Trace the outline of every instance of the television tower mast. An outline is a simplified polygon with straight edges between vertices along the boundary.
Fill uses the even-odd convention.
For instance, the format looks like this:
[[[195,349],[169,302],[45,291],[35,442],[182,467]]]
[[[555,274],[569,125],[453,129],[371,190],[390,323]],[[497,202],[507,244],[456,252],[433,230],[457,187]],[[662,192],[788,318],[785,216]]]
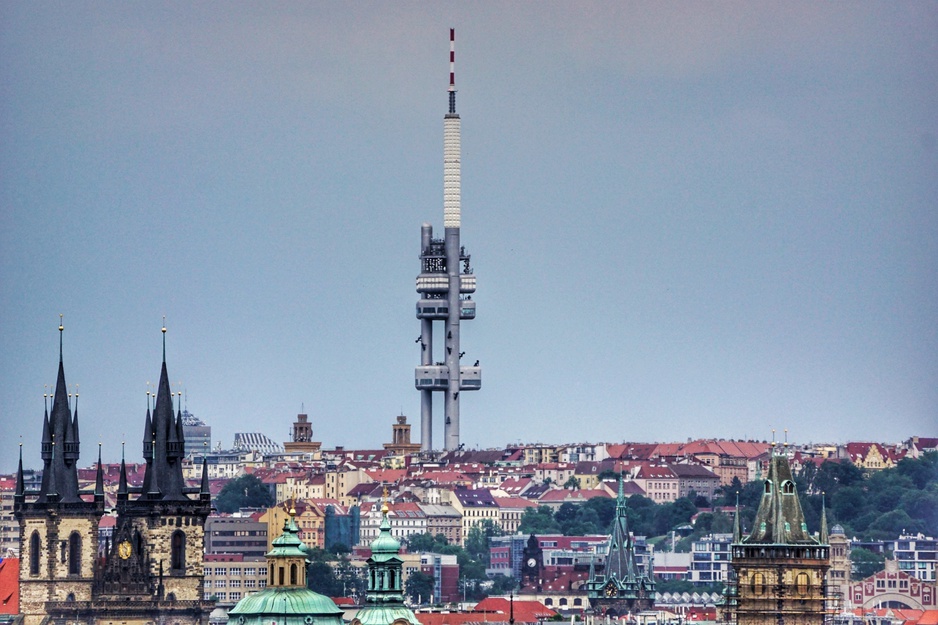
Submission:
[[[460,243],[461,209],[460,176],[460,118],[456,111],[454,29],[450,29],[450,76],[448,92],[449,106],[444,119],[444,239],[434,239],[431,224],[423,223],[421,230],[421,272],[417,278],[417,291],[420,295],[417,305],[417,318],[421,320],[421,334],[417,341],[421,347],[421,365],[416,369],[415,386],[421,393],[421,451],[432,451],[432,393],[444,392],[444,423],[443,450],[454,450],[460,447],[460,392],[481,389],[481,369],[478,365],[460,366],[460,360],[464,353],[460,348],[460,320],[475,318],[475,303],[470,294],[475,292],[476,280],[470,267],[470,257]],[[444,322],[442,360],[433,360],[433,323],[436,319]]]

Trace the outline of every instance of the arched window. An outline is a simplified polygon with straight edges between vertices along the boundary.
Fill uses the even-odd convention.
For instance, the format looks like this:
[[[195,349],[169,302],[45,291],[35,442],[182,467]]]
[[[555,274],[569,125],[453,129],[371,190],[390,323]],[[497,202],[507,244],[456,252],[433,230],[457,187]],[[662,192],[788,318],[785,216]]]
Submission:
[[[285,574],[284,567],[280,566],[279,568],[278,566],[278,576],[279,578],[278,582],[280,586],[284,586]]]
[[[80,575],[81,571],[81,535],[77,532],[72,532],[69,537],[69,550],[68,559],[69,557],[68,571],[69,575]]]
[[[290,585],[297,585],[297,567],[295,563],[291,563],[290,568]]]
[[[772,486],[771,481],[766,480],[764,483],[764,493],[767,494],[771,494],[772,490]]]
[[[41,545],[38,531],[34,531],[30,538],[30,575],[39,575],[40,569],[40,555]]]
[[[389,572],[389,590],[398,590],[397,585],[396,571],[392,568]]]
[[[269,585],[274,585],[274,567],[273,563],[270,563],[269,568]]]
[[[67,597],[66,598],[66,602],[75,602],[75,597],[74,593],[68,593]]]
[[[178,530],[173,533],[171,541],[171,571],[180,572],[185,569],[185,535],[183,531]]]
[[[755,573],[750,577],[751,592],[755,595],[761,595],[765,593],[765,576],[761,573]]]
[[[808,575],[804,572],[800,572],[796,577],[796,589],[798,593],[803,596],[808,594],[810,587],[810,581]]]
[[[795,487],[793,482],[787,480],[782,483],[782,492],[785,494],[795,494]]]

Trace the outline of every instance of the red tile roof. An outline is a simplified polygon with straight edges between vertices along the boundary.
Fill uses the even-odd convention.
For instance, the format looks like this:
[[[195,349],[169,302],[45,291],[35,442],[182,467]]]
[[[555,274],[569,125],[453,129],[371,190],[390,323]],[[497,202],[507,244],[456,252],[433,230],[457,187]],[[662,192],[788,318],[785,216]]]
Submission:
[[[15,615],[19,613],[19,558],[6,558],[0,560],[0,614],[8,614]]]

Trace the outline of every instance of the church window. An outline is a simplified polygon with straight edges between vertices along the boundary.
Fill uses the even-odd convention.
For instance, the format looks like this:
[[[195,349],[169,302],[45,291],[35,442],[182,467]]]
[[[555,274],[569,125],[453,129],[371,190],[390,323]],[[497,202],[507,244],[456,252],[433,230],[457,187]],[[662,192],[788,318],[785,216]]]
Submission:
[[[30,539],[30,575],[39,575],[40,569],[40,557],[41,545],[38,531],[34,531]]]
[[[272,586],[274,582],[274,566],[272,562],[269,566],[269,582]]]
[[[66,601],[69,602],[75,602],[75,597],[74,593],[68,593],[68,594],[66,597]]]
[[[782,490],[784,494],[788,494],[790,495],[795,493],[794,483],[788,480],[785,480],[782,485]]]
[[[278,585],[283,586],[285,583],[285,574],[284,567],[280,566],[279,568],[278,566]]]
[[[764,482],[764,493],[767,494],[771,494],[772,490],[772,486],[771,482],[767,480],[767,481]]]
[[[297,585],[297,567],[295,563],[290,564],[290,585]]]
[[[69,538],[69,550],[68,561],[69,559],[68,571],[69,575],[79,575],[81,572],[81,535],[77,532],[72,532]]]
[[[180,530],[173,533],[171,541],[171,565],[170,567],[172,571],[182,571],[185,567],[185,534]]]

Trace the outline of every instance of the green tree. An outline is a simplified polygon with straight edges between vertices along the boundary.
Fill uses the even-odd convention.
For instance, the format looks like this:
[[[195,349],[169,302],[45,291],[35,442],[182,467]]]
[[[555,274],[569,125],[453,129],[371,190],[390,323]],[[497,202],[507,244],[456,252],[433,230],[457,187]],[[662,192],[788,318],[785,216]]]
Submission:
[[[885,556],[863,548],[851,549],[850,558],[852,565],[852,580],[862,580],[884,569]]]
[[[498,536],[502,534],[501,528],[490,519],[485,519],[482,522],[471,527],[465,542],[465,550],[473,560],[482,564],[484,569],[488,566],[490,555],[489,551],[490,543],[489,539],[493,536]]]
[[[916,487],[923,490],[930,484],[938,483],[938,453],[934,452],[930,452],[917,459],[907,458],[900,460],[896,468],[900,474],[907,477],[912,480]]]
[[[243,507],[266,508],[274,505],[274,498],[269,488],[256,476],[248,474],[230,481],[225,485],[215,500],[215,507],[220,512],[229,513],[236,512]]]
[[[415,605],[424,605],[432,603],[433,599],[434,581],[433,575],[418,571],[414,571],[408,577],[405,586],[405,592],[411,603]]]
[[[580,480],[574,476],[571,476],[563,485],[563,489],[580,489]]]
[[[405,540],[409,551],[413,553],[441,553],[441,549],[447,546],[448,542],[444,534],[439,533],[435,536],[426,532],[420,534],[416,534],[409,537]]]
[[[494,576],[492,579],[492,586],[490,590],[490,594],[495,595],[506,595],[510,592],[518,588],[518,581],[512,576],[499,574]]]
[[[611,532],[611,525],[615,516],[616,506],[616,500],[608,497],[594,497],[584,503],[582,507],[594,510],[596,512],[598,520],[599,533],[607,533]]]
[[[533,534],[552,534],[559,533],[559,526],[555,520],[553,513],[550,507],[542,505],[536,508],[530,508],[526,509],[521,519],[519,526],[519,532],[526,535]]]

